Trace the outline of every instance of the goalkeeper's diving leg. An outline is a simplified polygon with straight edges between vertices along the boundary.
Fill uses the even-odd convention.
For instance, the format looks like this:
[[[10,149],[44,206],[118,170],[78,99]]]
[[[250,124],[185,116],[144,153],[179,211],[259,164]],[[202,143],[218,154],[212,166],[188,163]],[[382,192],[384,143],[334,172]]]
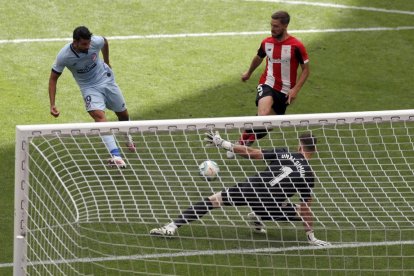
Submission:
[[[219,192],[194,204],[182,212],[180,216],[172,222],[161,227],[150,230],[150,235],[167,236],[174,236],[178,228],[189,223],[193,221],[199,220],[213,209],[222,206],[222,201],[221,192]]]

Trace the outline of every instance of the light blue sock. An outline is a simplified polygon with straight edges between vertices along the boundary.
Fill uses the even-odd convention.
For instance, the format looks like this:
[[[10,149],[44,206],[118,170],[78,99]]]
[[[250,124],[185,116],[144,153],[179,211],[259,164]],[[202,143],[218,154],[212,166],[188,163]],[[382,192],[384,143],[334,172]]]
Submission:
[[[114,156],[121,156],[120,151],[116,144],[115,139],[113,135],[106,135],[102,136],[102,139],[109,152]]]

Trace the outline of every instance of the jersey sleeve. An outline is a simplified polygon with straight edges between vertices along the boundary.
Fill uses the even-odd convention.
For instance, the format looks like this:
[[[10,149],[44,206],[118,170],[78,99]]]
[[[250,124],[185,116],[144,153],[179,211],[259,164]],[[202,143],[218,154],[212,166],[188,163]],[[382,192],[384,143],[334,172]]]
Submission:
[[[266,57],[266,53],[264,49],[264,42],[262,42],[257,52],[257,56],[258,56],[263,59],[264,58]]]
[[[64,61],[64,57],[59,53],[56,58],[54,64],[52,66],[52,71],[58,74],[61,74],[66,66]]]
[[[309,62],[309,59],[308,54],[304,45],[299,41],[298,42],[295,48],[295,53],[296,57],[298,60],[300,64],[305,64]]]
[[[99,50],[103,48],[104,44],[104,37],[100,36],[95,36],[94,34],[91,39],[91,43],[92,43],[94,48],[99,49]]]
[[[312,171],[311,172],[309,167],[306,168],[307,172],[305,174],[303,185],[300,186],[302,187],[298,187],[299,197],[300,195],[300,200],[303,202],[307,202],[311,200],[312,198],[312,191],[314,187],[314,175]]]
[[[277,154],[278,155],[279,154],[288,152],[286,148],[271,148],[273,149],[268,149],[262,150],[263,158],[263,159],[268,160],[274,160],[278,158]]]

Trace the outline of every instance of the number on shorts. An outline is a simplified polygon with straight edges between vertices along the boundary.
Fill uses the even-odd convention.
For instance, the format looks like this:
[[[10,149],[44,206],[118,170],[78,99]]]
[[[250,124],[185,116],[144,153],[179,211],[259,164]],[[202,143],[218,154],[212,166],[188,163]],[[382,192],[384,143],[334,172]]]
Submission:
[[[89,108],[91,104],[91,96],[89,95],[84,98],[86,108]]]
[[[257,88],[257,92],[259,96],[261,96],[263,92],[263,88],[262,85],[258,85]]]

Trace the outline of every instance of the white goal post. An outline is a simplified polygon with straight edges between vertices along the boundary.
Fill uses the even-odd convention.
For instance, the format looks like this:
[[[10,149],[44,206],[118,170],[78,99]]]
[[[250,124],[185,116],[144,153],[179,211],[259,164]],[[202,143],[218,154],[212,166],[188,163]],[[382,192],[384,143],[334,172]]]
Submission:
[[[414,274],[414,131],[414,110],[381,111],[253,117],[241,117],[43,125],[16,126],[14,250],[14,275],[284,275],[381,274]],[[265,128],[269,134],[252,145],[256,148],[286,148],[293,152],[297,150],[298,138],[301,133],[310,132],[318,138],[318,154],[309,162],[316,176],[312,206],[315,236],[332,244],[328,248],[308,245],[301,222],[266,221],[267,234],[253,233],[249,227],[246,216],[250,211],[247,207],[225,207],[212,210],[201,219],[181,227],[173,238],[163,238],[148,235],[151,229],[165,225],[179,216],[182,210],[218,191],[230,187],[265,168],[264,161],[241,158],[226,159],[226,150],[205,146],[205,132],[211,129],[218,130],[222,138],[236,142],[244,129]],[[109,156],[101,137],[109,134],[114,135],[121,149],[127,168],[108,167],[107,160]],[[198,165],[205,160],[214,160],[220,168],[219,177],[212,182],[199,176]],[[126,133],[132,135],[138,151],[128,152],[122,140]],[[292,197],[291,203],[299,202],[299,197]]]

